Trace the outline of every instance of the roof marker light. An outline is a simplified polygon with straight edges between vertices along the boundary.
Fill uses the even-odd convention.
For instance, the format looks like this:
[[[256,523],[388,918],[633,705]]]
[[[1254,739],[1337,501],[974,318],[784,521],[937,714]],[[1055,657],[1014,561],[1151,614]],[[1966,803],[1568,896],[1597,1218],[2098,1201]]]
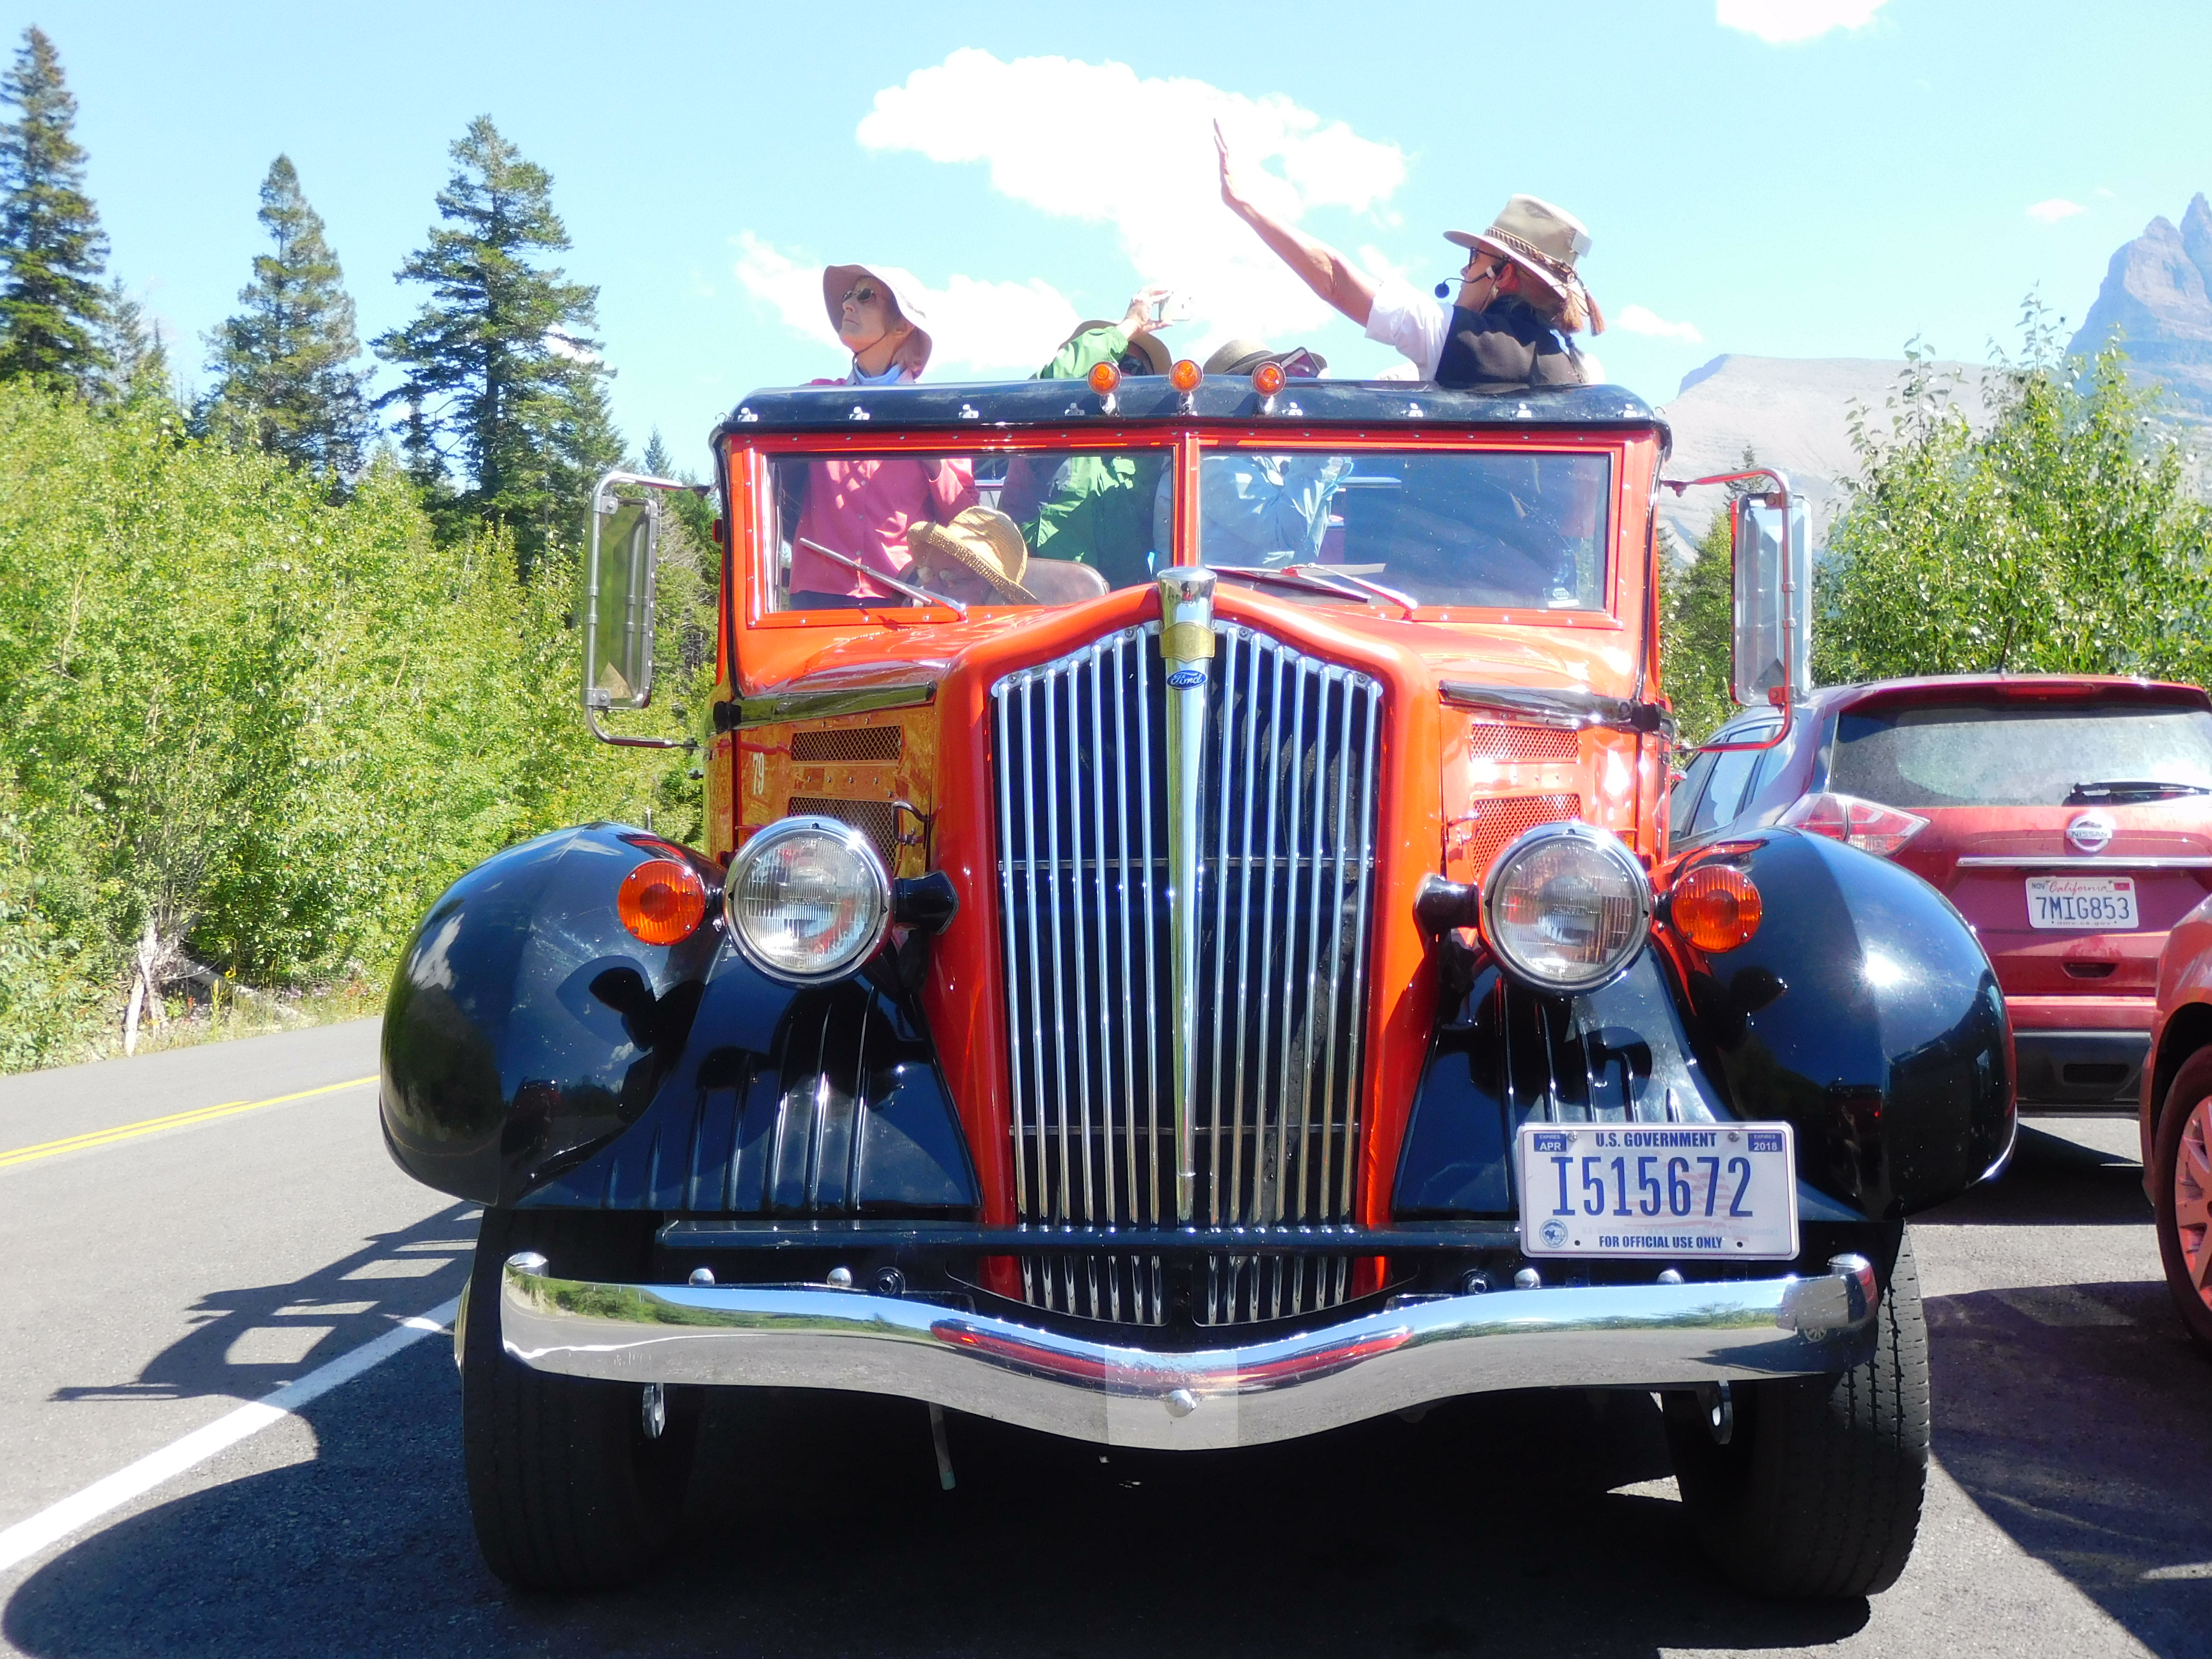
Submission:
[[[1282,390],[1287,378],[1281,364],[1270,362],[1261,364],[1252,372],[1251,381],[1255,392],[1263,398],[1272,397]]]
[[[1194,392],[1202,381],[1205,374],[1199,364],[1192,359],[1177,361],[1173,366],[1169,377],[1172,387],[1179,392],[1187,393]]]
[[[1121,370],[1114,362],[1105,361],[1096,364],[1088,371],[1087,380],[1091,390],[1102,395],[1110,395],[1115,392],[1121,380]]]

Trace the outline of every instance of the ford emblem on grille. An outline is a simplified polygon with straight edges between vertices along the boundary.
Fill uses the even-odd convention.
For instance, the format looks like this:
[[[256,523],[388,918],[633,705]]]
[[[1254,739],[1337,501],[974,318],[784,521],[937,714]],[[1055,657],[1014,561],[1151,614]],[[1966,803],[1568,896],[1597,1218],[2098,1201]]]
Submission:
[[[1182,668],[1167,675],[1167,685],[1178,689],[1188,689],[1204,685],[1207,680],[1206,672],[1200,668]]]
[[[2114,833],[2112,820],[2103,812],[2091,811],[2081,814],[2069,823],[2065,833],[2068,840],[2078,851],[2092,854],[2100,852],[2109,844]]]

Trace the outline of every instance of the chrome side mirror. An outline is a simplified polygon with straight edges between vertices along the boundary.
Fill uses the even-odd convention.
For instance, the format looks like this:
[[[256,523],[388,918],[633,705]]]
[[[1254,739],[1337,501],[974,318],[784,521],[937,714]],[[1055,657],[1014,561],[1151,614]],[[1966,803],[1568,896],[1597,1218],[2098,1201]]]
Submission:
[[[655,595],[661,507],[658,492],[694,489],[673,481],[617,471],[600,478],[592,494],[580,616],[582,635],[582,704],[589,728],[601,740],[618,745],[672,748],[690,746],[684,739],[617,736],[601,726],[601,713],[641,710],[649,705],[653,689]]]
[[[1733,585],[1732,696],[1738,705],[1761,706],[1786,699],[1794,704],[1810,692],[1809,643],[1811,607],[1808,515],[1803,500],[1790,496],[1785,482],[1777,477],[1778,489],[1771,494],[1742,495],[1734,503],[1732,526]]]

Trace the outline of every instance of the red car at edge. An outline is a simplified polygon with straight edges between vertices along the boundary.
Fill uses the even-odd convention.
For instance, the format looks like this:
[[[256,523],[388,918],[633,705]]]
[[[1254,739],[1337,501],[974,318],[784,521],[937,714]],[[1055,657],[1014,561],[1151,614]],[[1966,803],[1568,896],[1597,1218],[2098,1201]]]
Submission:
[[[2106,677],[1992,675],[1902,678],[1817,690],[1797,708],[1789,738],[1771,750],[1707,750],[1694,760],[1670,799],[1674,848],[1687,848],[1755,824],[1784,823],[1838,838],[1911,869],[1945,895],[1974,928],[1996,970],[2014,1026],[2022,1110],[2118,1111],[2163,1099],[2181,1059],[2212,1041],[2212,921],[2197,911],[2212,885],[2212,700],[2197,686]],[[2175,929],[2169,975],[2185,938],[2194,941],[2190,1019],[2168,1023],[2155,1078],[2145,1071],[2158,1010],[2179,1006],[2160,986],[2160,952]],[[1713,743],[1753,742],[1774,732],[1778,709],[1741,714],[1716,733]],[[2212,1097],[2212,1054],[2197,1069]],[[2198,1305],[2205,1332],[2212,1335],[2212,1304]],[[2148,1166],[2153,1116],[2144,1115]]]

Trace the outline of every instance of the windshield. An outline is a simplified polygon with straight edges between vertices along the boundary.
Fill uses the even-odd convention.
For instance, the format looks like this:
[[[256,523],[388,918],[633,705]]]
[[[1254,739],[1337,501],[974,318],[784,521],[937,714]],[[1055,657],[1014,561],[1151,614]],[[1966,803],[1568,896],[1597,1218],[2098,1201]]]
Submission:
[[[1318,577],[1348,576],[1389,589],[1417,606],[1493,610],[1599,611],[1605,609],[1611,480],[1610,456],[1580,453],[1362,452],[1352,454],[1214,450],[1201,463],[1201,562],[1216,568],[1314,566]]]
[[[1837,720],[1828,788],[1900,808],[2081,805],[2098,796],[2076,793],[2080,786],[2112,781],[2212,787],[2212,713],[2130,702],[2065,706],[1996,702],[1843,713]]]
[[[970,607],[1070,604],[1150,580],[1154,569],[1170,563],[1164,529],[1173,522],[1171,451],[1137,449],[867,454],[780,458],[772,461],[773,609],[812,611],[921,605],[936,597]]]

